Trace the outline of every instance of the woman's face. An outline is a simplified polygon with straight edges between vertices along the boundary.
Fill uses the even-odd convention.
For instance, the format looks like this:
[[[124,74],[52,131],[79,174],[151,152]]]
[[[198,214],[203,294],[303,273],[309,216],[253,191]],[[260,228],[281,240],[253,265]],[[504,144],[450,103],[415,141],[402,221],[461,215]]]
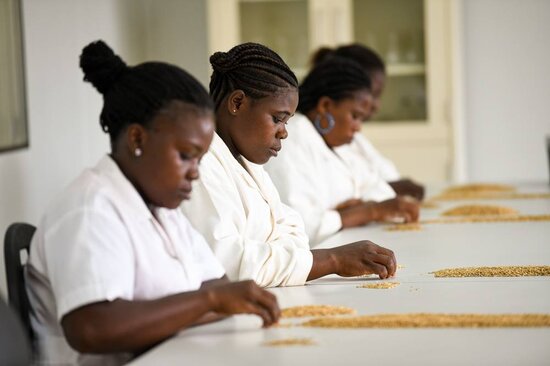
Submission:
[[[335,147],[350,143],[355,133],[360,131],[362,122],[370,117],[373,103],[373,97],[369,90],[362,90],[354,93],[352,97],[343,99],[338,101],[334,101],[327,97],[324,97],[319,101],[318,110],[321,117],[321,126],[326,127],[328,123],[326,119],[326,112],[330,113],[334,117],[335,123],[334,128],[326,134],[322,136],[326,143],[330,148]]]
[[[242,94],[239,102],[233,103],[230,112],[234,117],[229,126],[229,134],[236,151],[246,159],[256,164],[265,164],[272,157],[276,157],[281,147],[281,140],[287,138],[286,124],[288,120],[295,112],[298,102],[298,91],[294,88],[285,88],[273,95],[259,99],[253,99]],[[235,91],[230,98],[235,99]]]
[[[369,77],[371,78],[371,85],[373,100],[372,107],[371,116],[377,113],[380,108],[381,102],[381,96],[383,92],[385,84],[385,74],[382,70],[378,70],[370,73]]]
[[[189,199],[192,187],[191,182],[199,177],[198,167],[200,159],[207,152],[213,137],[214,125],[212,112],[183,102],[173,102],[169,107],[158,113],[148,128],[142,128],[142,133],[139,137],[138,145],[142,151],[142,155],[134,159],[136,165],[134,176],[136,187],[146,202],[159,207],[177,208],[184,199]]]

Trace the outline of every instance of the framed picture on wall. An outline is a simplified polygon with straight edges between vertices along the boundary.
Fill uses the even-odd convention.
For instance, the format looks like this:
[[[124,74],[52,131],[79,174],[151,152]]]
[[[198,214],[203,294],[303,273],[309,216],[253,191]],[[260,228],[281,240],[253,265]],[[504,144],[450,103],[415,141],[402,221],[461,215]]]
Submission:
[[[24,59],[22,29],[22,21],[21,0],[0,0],[0,152],[26,147],[29,145],[25,90]]]

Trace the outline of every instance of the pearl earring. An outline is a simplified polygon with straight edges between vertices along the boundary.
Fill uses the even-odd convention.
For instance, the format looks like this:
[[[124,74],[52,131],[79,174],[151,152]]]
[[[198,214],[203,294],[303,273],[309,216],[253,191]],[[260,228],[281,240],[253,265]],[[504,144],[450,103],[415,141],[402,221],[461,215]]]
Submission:
[[[135,157],[140,157],[142,155],[142,151],[138,146],[136,149],[135,147],[134,153]]]
[[[234,108],[233,113],[236,113],[238,111],[235,109]]]

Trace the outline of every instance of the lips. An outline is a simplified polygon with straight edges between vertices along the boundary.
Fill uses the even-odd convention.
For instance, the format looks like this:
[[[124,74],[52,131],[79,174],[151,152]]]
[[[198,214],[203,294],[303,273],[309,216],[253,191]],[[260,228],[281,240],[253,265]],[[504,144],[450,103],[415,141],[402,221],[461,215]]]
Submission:
[[[281,147],[279,144],[278,146],[272,147],[269,149],[271,153],[271,155],[275,156],[275,157],[277,156],[279,151],[280,151]]]

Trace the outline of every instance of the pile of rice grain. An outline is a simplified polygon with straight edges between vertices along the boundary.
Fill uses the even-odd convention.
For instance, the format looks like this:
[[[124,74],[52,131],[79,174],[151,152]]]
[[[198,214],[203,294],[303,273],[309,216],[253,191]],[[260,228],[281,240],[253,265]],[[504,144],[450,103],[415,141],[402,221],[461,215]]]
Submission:
[[[281,318],[288,318],[305,317],[322,316],[345,315],[355,314],[356,312],[354,309],[342,306],[320,305],[308,305],[304,306],[297,306],[283,309],[281,313]]]
[[[358,286],[356,287],[360,288],[377,289],[390,289],[399,286],[400,283],[398,282],[381,282],[383,283],[366,284]]]
[[[550,327],[550,315],[546,314],[448,314],[426,313],[414,313],[412,314],[386,314],[366,316],[331,318],[315,318],[301,324],[305,327],[342,328],[479,328],[502,327]]]
[[[472,184],[468,184],[453,186],[446,189],[443,193],[444,194],[475,193],[486,193],[515,192],[516,188],[510,185],[496,184],[474,183]]]
[[[310,339],[308,338],[288,338],[286,339],[281,339],[277,340],[267,341],[262,344],[265,346],[270,346],[274,347],[281,346],[308,346],[316,344]]]
[[[516,216],[520,213],[516,210],[511,208],[499,206],[485,205],[464,205],[453,208],[442,213],[443,216]]]
[[[435,277],[454,277],[452,278],[461,277],[511,277],[534,276],[550,276],[550,266],[496,266],[494,267],[472,267],[458,268],[444,269],[432,272]]]
[[[404,224],[400,224],[389,226],[388,226],[384,229],[387,231],[418,231],[422,230],[422,226],[418,223],[402,223]]]

